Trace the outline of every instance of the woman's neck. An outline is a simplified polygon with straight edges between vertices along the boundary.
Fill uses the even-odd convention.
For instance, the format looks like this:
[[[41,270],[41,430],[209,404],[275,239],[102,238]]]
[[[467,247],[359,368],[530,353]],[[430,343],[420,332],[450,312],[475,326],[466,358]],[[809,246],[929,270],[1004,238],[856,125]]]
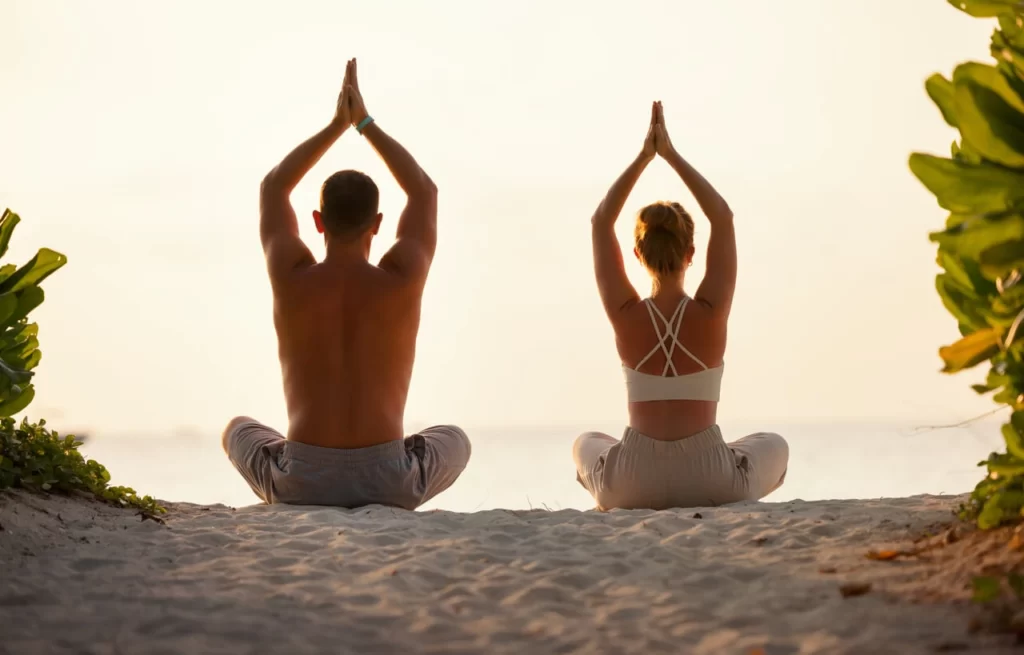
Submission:
[[[653,277],[652,284],[651,297],[668,295],[672,296],[679,295],[677,296],[685,295],[683,287],[684,277],[682,273],[674,275],[660,276]]]

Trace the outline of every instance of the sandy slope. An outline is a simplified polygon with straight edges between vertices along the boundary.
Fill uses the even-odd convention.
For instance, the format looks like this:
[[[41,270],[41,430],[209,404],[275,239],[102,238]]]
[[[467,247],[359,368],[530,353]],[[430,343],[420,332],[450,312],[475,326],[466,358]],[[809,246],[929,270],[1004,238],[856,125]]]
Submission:
[[[955,499],[931,497],[862,501],[796,502],[660,512],[490,511],[469,514],[408,512],[377,507],[353,511],[323,508],[253,506],[235,510],[221,506],[173,505],[165,526],[93,502],[15,494],[0,495],[0,653],[94,653],[98,654],[215,653],[747,653],[760,646],[767,653],[924,653],[966,647],[971,652],[1005,652],[993,637],[969,637],[965,631],[970,611],[963,603],[915,604],[890,595],[934,596],[939,579],[929,562],[869,562],[864,551],[900,541],[948,518]],[[871,593],[843,599],[838,587],[849,581],[873,583]],[[938,595],[966,597],[967,591],[943,588]]]

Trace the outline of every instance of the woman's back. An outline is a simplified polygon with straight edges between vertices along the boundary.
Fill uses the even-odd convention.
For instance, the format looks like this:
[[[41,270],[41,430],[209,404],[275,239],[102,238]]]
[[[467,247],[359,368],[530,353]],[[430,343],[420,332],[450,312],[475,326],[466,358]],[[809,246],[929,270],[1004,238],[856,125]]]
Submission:
[[[725,323],[698,301],[694,301],[679,290],[665,291],[625,309],[612,324],[616,337],[616,344],[626,380],[630,426],[654,439],[675,440],[697,433],[717,423],[717,406],[723,370],[726,335]]]

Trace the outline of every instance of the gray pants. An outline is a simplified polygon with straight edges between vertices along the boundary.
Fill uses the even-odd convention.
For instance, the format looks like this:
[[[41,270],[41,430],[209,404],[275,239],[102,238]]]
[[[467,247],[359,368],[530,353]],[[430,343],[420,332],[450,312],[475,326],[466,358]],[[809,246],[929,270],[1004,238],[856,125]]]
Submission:
[[[706,507],[748,500],[758,500],[783,484],[788,467],[789,449],[786,441],[775,433],[757,433],[726,444],[717,425],[694,435],[674,441],[655,440],[627,427],[621,441],[605,434],[593,432],[583,434],[575,442],[573,453],[577,471],[577,480],[592,494],[600,508],[653,509],[657,510],[675,507]]]
[[[406,438],[368,447],[352,449],[325,448],[288,440],[276,430],[253,421],[233,424],[224,435],[224,446],[230,460],[258,496],[266,502],[302,505],[326,505],[350,508],[379,504],[413,510],[452,485],[468,463],[472,448],[466,434],[456,426],[436,426]]]

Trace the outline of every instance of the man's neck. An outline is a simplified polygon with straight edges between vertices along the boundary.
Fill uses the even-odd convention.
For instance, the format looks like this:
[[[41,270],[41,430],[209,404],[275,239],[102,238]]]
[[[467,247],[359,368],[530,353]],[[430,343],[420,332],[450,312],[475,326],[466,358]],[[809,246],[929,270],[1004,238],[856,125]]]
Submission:
[[[368,261],[370,253],[371,239],[367,238],[362,238],[351,241],[344,241],[326,238],[326,261],[333,261],[344,262],[356,260]]]

